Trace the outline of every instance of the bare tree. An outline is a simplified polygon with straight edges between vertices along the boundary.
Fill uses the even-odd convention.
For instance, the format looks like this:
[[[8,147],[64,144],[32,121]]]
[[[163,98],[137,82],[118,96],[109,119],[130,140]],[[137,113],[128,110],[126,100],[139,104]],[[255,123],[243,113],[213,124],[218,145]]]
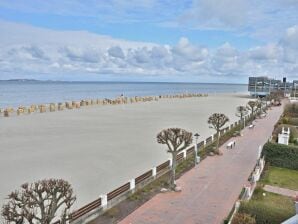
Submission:
[[[247,108],[251,111],[252,116],[256,115],[255,114],[255,112],[257,108],[257,102],[252,100],[253,101],[249,101],[247,104]]]
[[[266,113],[266,108],[267,110],[266,106],[266,102],[264,98],[260,98],[257,102],[257,107],[259,111],[259,113]]]
[[[281,103],[282,97],[283,99],[284,94],[283,92],[279,90],[280,91],[271,92],[270,95],[275,104],[277,103],[277,105],[280,105]]]
[[[271,102],[272,98],[271,94],[267,95],[266,94],[264,101],[265,99],[266,106],[267,108],[271,108]]]
[[[172,171],[170,181],[170,188],[174,190],[175,188],[175,176],[176,162],[176,158],[179,152],[180,152],[190,145],[192,142],[192,133],[180,128],[168,128],[170,129],[165,129],[158,133],[157,138],[157,142],[161,144],[166,144],[168,148],[167,152],[172,154]]]
[[[217,138],[216,149],[219,154],[218,147],[219,149],[219,141],[221,128],[229,121],[229,119],[226,115],[219,113],[215,113],[211,115],[208,120],[208,124],[212,125],[209,127],[212,128],[216,130]]]
[[[64,224],[70,219],[69,215],[69,211],[71,207],[75,202],[76,198],[73,194],[73,190],[71,186],[67,181],[60,179],[45,179],[30,184],[26,183],[22,185],[20,190],[16,190],[8,195],[8,201],[3,207],[1,213],[6,223],[23,224],[50,224],[56,222],[60,219],[60,223]],[[60,217],[56,217],[58,212],[60,213]]]
[[[247,107],[243,106],[238,106],[236,109],[236,116],[240,117],[241,122],[243,122],[244,117],[248,114],[248,112]]]

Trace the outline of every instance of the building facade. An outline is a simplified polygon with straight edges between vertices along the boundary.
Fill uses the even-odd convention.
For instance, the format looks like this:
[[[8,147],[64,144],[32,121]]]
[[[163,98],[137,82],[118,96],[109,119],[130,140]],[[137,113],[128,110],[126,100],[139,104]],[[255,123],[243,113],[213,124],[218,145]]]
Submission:
[[[293,87],[297,85],[298,88],[298,82],[293,81],[293,83],[286,82],[286,78],[283,78],[283,80],[278,80],[269,78],[265,76],[261,76],[259,77],[249,77],[248,90],[249,91],[251,96],[256,97],[264,97],[270,94],[271,92],[282,91],[286,94],[292,93]]]

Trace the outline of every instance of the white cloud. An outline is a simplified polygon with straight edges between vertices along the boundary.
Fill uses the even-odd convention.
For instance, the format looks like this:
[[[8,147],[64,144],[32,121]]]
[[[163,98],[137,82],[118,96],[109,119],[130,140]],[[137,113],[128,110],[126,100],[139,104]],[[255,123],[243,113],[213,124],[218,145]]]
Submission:
[[[292,64],[287,66],[297,66],[298,62],[298,25],[297,25],[287,29],[285,36],[282,38],[279,44],[282,48],[283,49],[283,53],[284,61],[287,63]]]
[[[66,46],[59,50],[60,53],[66,57],[71,61],[85,62],[88,63],[98,63],[100,60],[100,53],[99,49],[83,48],[83,49],[79,47],[75,46]]]
[[[199,25],[197,26],[204,28],[224,28],[224,29],[237,26],[242,26],[246,22],[246,18],[249,13],[250,8],[250,4],[245,0],[194,0],[192,7],[183,15],[187,22],[191,23],[195,26]]]
[[[251,49],[250,49],[248,53],[250,58],[252,59],[259,60],[276,60],[282,55],[279,55],[283,52],[281,52],[279,47],[275,44],[268,44],[270,45],[262,46],[255,47]]]
[[[125,57],[125,56],[122,49],[118,46],[114,46],[108,49],[108,51],[109,55],[116,58],[124,59]]]
[[[187,38],[183,37],[179,40],[179,41],[177,45],[173,47],[172,52],[176,55],[174,56],[180,57],[178,58],[182,60],[197,61],[201,61],[208,56],[208,50],[205,48],[201,48],[197,46],[191,44]]]
[[[285,74],[292,77],[296,76],[298,68],[298,26],[287,28],[282,39],[278,42],[252,48],[248,50],[238,50],[229,43],[224,44],[216,49],[211,49],[193,44],[184,36],[173,46],[142,42],[135,42],[117,39],[111,37],[82,32],[55,31],[16,24],[1,22],[0,28],[5,31],[0,37],[0,79],[26,77],[40,77],[44,74],[44,80],[53,77],[60,79],[73,76],[75,80],[81,78],[85,80],[91,75],[99,79],[103,76],[124,75],[122,76],[136,75],[140,77],[152,76],[165,77],[179,77],[188,80],[190,76],[198,81],[203,77],[208,77],[216,81],[218,77],[224,77],[235,76],[241,79],[250,75],[274,75]]]

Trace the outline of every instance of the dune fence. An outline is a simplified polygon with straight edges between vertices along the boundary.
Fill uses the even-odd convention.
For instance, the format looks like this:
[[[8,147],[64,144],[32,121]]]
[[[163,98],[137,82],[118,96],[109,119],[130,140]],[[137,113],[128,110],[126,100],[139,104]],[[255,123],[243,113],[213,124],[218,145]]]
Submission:
[[[21,115],[39,113],[54,112],[66,110],[79,109],[83,107],[95,105],[111,105],[128,104],[144,102],[157,101],[161,99],[167,99],[165,98],[171,99],[180,98],[201,97],[205,97],[209,94],[193,93],[180,93],[182,94],[171,95],[149,96],[143,96],[141,97],[137,96],[133,97],[127,97],[121,96],[114,99],[86,99],[78,101],[71,101],[55,103],[41,104],[37,105],[35,104],[28,106],[20,106],[16,108],[10,107],[0,109],[0,116],[5,117],[19,116]]]

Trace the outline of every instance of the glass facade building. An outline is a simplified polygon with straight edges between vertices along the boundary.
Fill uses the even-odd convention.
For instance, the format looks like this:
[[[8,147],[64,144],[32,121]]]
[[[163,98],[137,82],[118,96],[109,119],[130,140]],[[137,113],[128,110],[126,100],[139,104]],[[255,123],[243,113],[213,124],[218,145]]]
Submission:
[[[264,76],[259,76],[261,77],[249,77],[248,90],[249,91],[251,96],[260,97],[269,95],[272,92],[280,90],[285,92],[286,93],[290,93],[292,90],[294,85],[294,81],[293,83],[286,82],[285,77],[283,81],[269,78]],[[297,84],[295,85],[298,85],[298,81]]]

